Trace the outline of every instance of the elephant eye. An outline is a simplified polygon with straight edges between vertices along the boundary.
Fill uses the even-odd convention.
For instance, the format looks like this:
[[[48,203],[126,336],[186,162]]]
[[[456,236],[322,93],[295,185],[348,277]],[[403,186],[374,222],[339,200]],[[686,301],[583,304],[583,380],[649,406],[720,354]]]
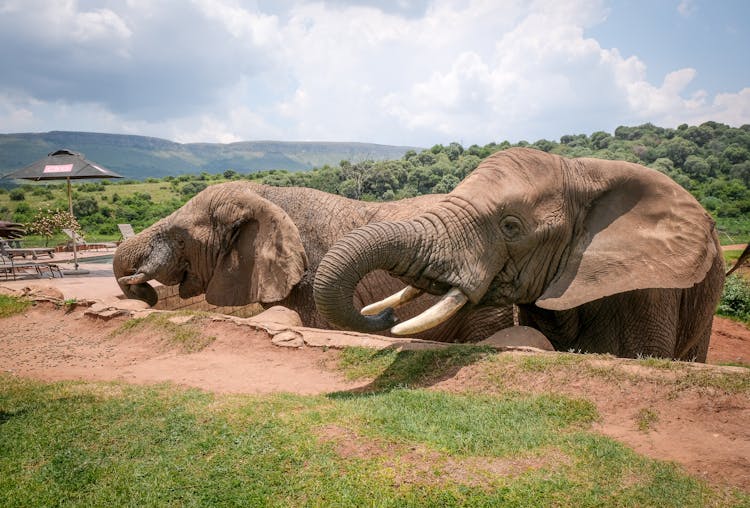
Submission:
[[[522,231],[522,225],[521,221],[517,218],[512,216],[508,216],[503,219],[501,223],[501,229],[502,233],[507,240],[511,241],[517,239],[521,235]]]

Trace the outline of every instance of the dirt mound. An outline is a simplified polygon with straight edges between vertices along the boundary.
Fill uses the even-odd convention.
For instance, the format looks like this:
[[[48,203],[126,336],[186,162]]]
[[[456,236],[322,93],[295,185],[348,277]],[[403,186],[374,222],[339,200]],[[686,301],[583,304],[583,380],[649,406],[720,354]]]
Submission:
[[[315,348],[299,349],[278,347],[271,344],[269,335],[263,331],[202,317],[193,323],[182,323],[198,329],[208,344],[203,347],[187,344],[182,337],[174,337],[179,320],[170,327],[159,321],[138,326],[128,325],[126,317],[104,320],[84,316],[83,310],[68,312],[56,309],[50,304],[40,304],[21,315],[2,320],[2,344],[0,348],[0,371],[51,381],[73,379],[138,383],[170,382],[222,393],[267,393],[284,391],[310,395],[357,387],[324,365],[334,359],[336,352]]]
[[[121,316],[108,319],[86,316],[84,308],[66,309],[65,305],[40,303],[23,314],[2,319],[0,333],[0,371],[49,381],[73,379],[141,383],[169,382],[224,393],[255,393],[288,392],[311,394],[360,389],[372,380],[349,381],[333,367],[339,359],[338,350],[324,347],[282,348],[271,344],[271,335],[261,327],[245,326],[207,316],[183,316],[167,313],[136,320]],[[602,416],[597,429],[652,457],[677,461],[690,471],[713,482],[744,487],[750,484],[750,398],[746,392],[732,393],[701,386],[676,389],[674,383],[665,382],[676,373],[667,367],[648,368],[632,361],[593,356],[574,368],[526,371],[522,369],[502,374],[509,387],[525,391],[554,392],[593,400]],[[716,318],[708,362],[750,364],[750,330],[737,322]],[[492,389],[486,379],[498,379],[498,372],[488,376],[481,364],[466,366],[454,375],[444,376],[432,388],[453,391]],[[314,331],[332,343],[353,343],[351,336],[333,331]],[[746,376],[747,369],[723,367],[729,376]],[[718,368],[683,364],[679,368],[691,368],[697,373]]]

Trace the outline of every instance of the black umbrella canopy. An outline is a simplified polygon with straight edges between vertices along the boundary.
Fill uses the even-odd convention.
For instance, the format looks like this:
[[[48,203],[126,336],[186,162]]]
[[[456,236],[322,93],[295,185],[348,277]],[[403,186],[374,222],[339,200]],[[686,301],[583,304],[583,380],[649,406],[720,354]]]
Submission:
[[[10,174],[5,175],[5,178],[34,180],[92,179],[97,178],[122,178],[122,176],[114,172],[86,159],[83,154],[63,149],[51,153],[46,157]]]
[[[5,176],[5,178],[33,180],[37,181],[44,180],[67,180],[67,188],[69,212],[73,217],[73,211],[70,179],[122,178],[122,176],[84,158],[83,154],[64,149],[50,153],[47,157]],[[72,239],[75,269],[71,272],[63,272],[67,274],[88,273],[84,270],[79,270],[76,240]]]

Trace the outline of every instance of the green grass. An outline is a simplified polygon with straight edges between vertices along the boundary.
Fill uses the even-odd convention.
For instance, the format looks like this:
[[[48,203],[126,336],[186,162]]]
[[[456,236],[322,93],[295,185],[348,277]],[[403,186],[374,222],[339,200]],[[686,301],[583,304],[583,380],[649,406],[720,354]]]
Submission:
[[[638,411],[636,418],[636,422],[638,429],[642,432],[647,432],[653,428],[655,424],[659,421],[658,413],[654,410],[650,408],[643,408]]]
[[[515,394],[473,395],[400,388],[363,394],[343,393],[313,397],[286,395],[260,396],[220,396],[163,385],[147,387],[118,384],[68,383],[43,384],[0,374],[0,498],[5,506],[446,506],[736,506],[750,501],[741,491],[716,490],[681,472],[678,466],[641,457],[624,446],[588,430],[598,415],[590,402],[551,395],[536,396]]]
[[[200,321],[202,316],[201,312],[184,311],[171,313],[155,313],[142,318],[136,318],[125,321],[113,332],[113,336],[146,330],[153,330],[163,344],[176,347],[181,351],[187,353],[200,351],[212,343],[216,337],[203,335],[200,329]],[[177,323],[170,320],[182,316],[192,316],[191,320],[185,323]]]
[[[33,304],[28,300],[7,295],[0,295],[0,318],[8,317],[14,315],[22,313]]]
[[[418,351],[398,351],[394,349],[373,350],[366,348],[347,348],[342,351],[339,367],[349,379],[375,378],[369,389],[374,390],[386,390],[401,387],[421,386],[436,381],[438,377],[447,377],[454,373],[461,367],[481,360],[495,353],[495,349],[456,345],[445,349]]]
[[[591,430],[599,415],[591,401],[554,394],[531,394],[503,388],[502,379],[514,371],[532,377],[571,369],[584,375],[600,375],[583,355],[510,356],[482,349],[457,346],[435,351],[344,349],[339,368],[351,379],[374,379],[364,390],[317,396],[276,395],[264,396],[222,396],[164,385],[148,387],[95,383],[38,383],[0,374],[0,496],[6,506],[200,505],[295,506],[741,506],[750,502],[750,494],[735,489],[713,488],[671,464],[642,457],[626,447]],[[750,377],[681,367],[669,371],[676,389],[711,388],[733,393],[750,391]],[[461,393],[449,393],[425,388],[471,364],[491,382]],[[658,424],[658,413],[646,407],[635,417],[635,426],[646,433]],[[120,333],[164,326],[161,315],[123,326]],[[664,366],[650,358],[639,362],[664,372]]]
[[[733,266],[743,252],[742,250],[724,250],[723,253],[726,265],[728,268]]]

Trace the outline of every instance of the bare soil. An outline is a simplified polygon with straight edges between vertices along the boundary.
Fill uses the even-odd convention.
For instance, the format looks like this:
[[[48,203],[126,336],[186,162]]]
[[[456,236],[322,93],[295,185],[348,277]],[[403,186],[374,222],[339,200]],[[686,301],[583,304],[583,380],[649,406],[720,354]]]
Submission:
[[[66,380],[119,381],[144,384],[166,382],[222,393],[254,393],[290,392],[309,394],[361,389],[373,380],[348,381],[334,367],[340,354],[335,349],[279,347],[271,344],[270,335],[259,329],[204,317],[191,325],[211,342],[201,350],[191,352],[189,345],[181,345],[153,327],[130,327],[125,316],[107,320],[85,315],[85,308],[68,309],[42,301],[24,313],[0,320],[0,372],[47,381]],[[716,484],[735,486],[750,491],[750,398],[746,392],[732,394],[707,388],[675,390],[673,384],[659,382],[658,375],[671,375],[669,369],[650,369],[632,361],[596,356],[594,367],[623,374],[612,379],[586,374],[572,367],[565,372],[517,372],[507,382],[526,391],[562,393],[593,400],[602,416],[595,429],[651,457],[675,461],[692,473]],[[716,317],[707,362],[750,364],[750,330],[742,324]],[[431,389],[458,391],[487,388],[487,375],[479,364],[465,367],[432,383]],[[471,466],[478,473],[499,468],[512,471],[528,464],[488,463]],[[355,448],[342,451],[347,454],[368,453],[381,444],[356,441]],[[697,369],[719,369],[736,376],[747,375],[746,368],[693,366]],[[330,429],[322,439],[346,442],[338,429]],[[424,449],[411,452],[429,454]]]

